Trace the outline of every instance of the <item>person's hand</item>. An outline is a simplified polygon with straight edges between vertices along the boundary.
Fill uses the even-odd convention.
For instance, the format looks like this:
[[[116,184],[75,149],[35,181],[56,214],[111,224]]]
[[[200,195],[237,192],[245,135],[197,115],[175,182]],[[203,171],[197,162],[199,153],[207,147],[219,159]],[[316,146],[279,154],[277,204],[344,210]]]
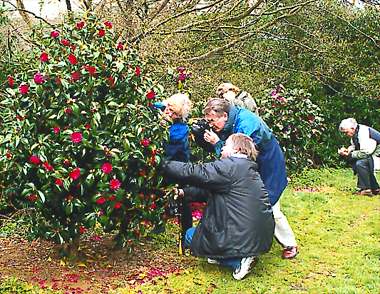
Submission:
[[[338,154],[342,156],[348,156],[349,152],[347,148],[345,147],[341,147],[343,148],[338,149]]]
[[[184,190],[182,189],[174,188],[174,198],[176,201],[179,197],[180,198],[184,197]]]
[[[216,133],[211,130],[206,130],[204,134],[204,139],[205,141],[211,143],[209,144],[215,145],[219,140],[220,142],[220,139]]]

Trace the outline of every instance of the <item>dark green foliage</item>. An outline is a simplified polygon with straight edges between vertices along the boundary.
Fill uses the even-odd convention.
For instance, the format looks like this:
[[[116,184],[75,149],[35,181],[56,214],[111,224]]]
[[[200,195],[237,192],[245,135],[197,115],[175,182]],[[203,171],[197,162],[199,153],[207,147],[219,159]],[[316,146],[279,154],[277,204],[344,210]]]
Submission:
[[[33,234],[60,242],[71,242],[98,222],[106,231],[116,230],[119,245],[129,244],[147,234],[153,225],[162,221],[166,203],[166,191],[161,187],[162,179],[156,170],[161,159],[162,143],[167,137],[166,128],[158,123],[160,119],[158,112],[152,109],[151,103],[161,96],[162,87],[152,81],[135,51],[126,44],[120,43],[113,33],[111,22],[102,22],[92,15],[76,23],[70,20],[55,30],[42,35],[35,33],[32,37],[36,44],[24,58],[29,61],[29,69],[15,72],[5,86],[5,95],[1,101],[1,113],[4,123],[2,129],[1,162],[7,197],[18,207],[34,207],[39,215],[34,218]]]

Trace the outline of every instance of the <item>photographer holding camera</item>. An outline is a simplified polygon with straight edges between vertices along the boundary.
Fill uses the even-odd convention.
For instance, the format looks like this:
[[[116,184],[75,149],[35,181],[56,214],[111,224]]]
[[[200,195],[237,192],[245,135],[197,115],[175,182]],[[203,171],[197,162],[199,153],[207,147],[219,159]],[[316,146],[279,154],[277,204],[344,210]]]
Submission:
[[[268,192],[275,220],[275,236],[278,241],[283,247],[282,257],[286,259],[294,258],[298,253],[297,245],[294,234],[289,224],[285,215],[281,212],[280,207],[279,199],[287,184],[287,177],[285,165],[285,158],[277,140],[270,129],[261,118],[247,109],[232,105],[226,99],[215,98],[208,101],[204,109],[205,119],[212,130],[204,129],[203,133],[199,133],[195,135],[196,139],[200,146],[205,146],[209,150],[213,150],[218,156],[228,136],[234,133],[242,133],[247,135],[252,138],[259,152],[257,157],[258,171]]]
[[[162,167],[165,174],[181,183],[191,185],[179,190],[179,194],[185,198],[202,197],[209,199],[200,223],[194,228],[188,229],[186,233],[185,246],[190,248],[194,256],[208,257],[208,263],[227,266],[233,268],[233,277],[237,280],[241,280],[249,273],[251,265],[255,263],[257,256],[270,250],[273,239],[274,223],[272,209],[263,183],[257,170],[257,166],[255,162],[257,151],[251,138],[243,134],[233,134],[227,140],[222,152],[222,158],[213,162],[202,164],[183,163],[175,161],[164,162]]]

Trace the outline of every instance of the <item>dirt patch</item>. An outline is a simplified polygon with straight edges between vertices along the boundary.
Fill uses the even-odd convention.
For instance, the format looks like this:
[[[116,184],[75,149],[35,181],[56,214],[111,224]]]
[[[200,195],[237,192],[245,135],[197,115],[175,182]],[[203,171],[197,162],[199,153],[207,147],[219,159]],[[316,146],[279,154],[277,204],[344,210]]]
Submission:
[[[187,256],[179,256],[176,248],[155,249],[152,242],[143,243],[130,254],[126,249],[120,250],[113,249],[113,244],[110,238],[94,236],[81,242],[81,257],[71,262],[59,257],[57,245],[41,240],[30,242],[17,238],[0,238],[0,280],[10,277],[16,277],[23,281],[36,285],[44,289],[60,290],[66,293],[107,293],[111,290],[121,287],[131,287],[148,282],[154,283],[157,279],[163,279],[170,274],[175,274],[195,263],[194,258]]]

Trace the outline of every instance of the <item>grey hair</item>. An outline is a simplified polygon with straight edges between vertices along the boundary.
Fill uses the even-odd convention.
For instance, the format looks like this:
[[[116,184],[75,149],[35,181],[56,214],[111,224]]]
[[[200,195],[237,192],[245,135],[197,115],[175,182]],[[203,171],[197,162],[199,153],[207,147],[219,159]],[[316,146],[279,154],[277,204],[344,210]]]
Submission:
[[[357,125],[358,125],[356,120],[353,118],[347,118],[342,120],[339,126],[339,131],[342,131],[348,129],[356,129]]]
[[[224,99],[218,98],[213,98],[208,101],[203,111],[204,115],[206,115],[213,111],[215,112],[217,116],[222,116],[224,112],[229,113],[231,105],[230,102]]]

